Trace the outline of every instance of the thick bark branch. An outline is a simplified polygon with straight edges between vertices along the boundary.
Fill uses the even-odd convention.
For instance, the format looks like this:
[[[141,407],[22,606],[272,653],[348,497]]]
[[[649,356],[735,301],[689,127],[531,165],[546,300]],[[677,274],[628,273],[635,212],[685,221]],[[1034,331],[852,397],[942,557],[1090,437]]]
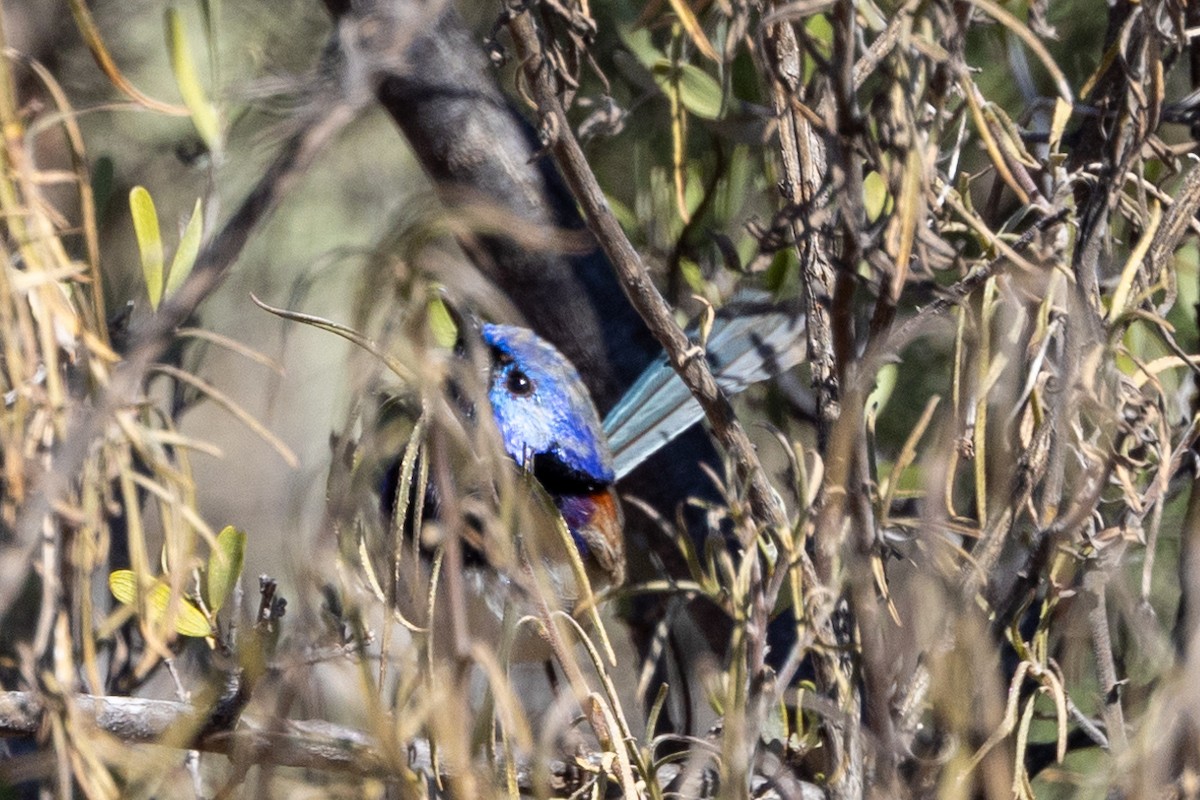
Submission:
[[[360,731],[320,721],[258,720],[243,716],[235,730],[209,732],[189,741],[172,741],[172,733],[185,732],[203,726],[208,716],[202,710],[181,702],[125,697],[105,697],[82,695],[71,699],[81,713],[92,720],[99,729],[129,743],[152,743],[228,755],[249,756],[258,763],[339,771],[351,771],[362,775],[395,773],[372,740]],[[38,695],[30,692],[0,692],[0,736],[27,736],[37,734],[47,709]],[[422,766],[418,757],[411,763],[415,770]]]
[[[204,727],[209,715],[203,710],[181,702],[137,698],[78,695],[70,701],[100,729],[128,743],[144,743],[225,755],[241,762],[308,769],[400,780],[407,772],[433,777],[434,768],[428,741],[420,739],[405,743],[401,749],[389,748],[360,730],[317,720],[262,719],[243,715],[235,729],[188,737],[186,732]],[[555,759],[542,766],[531,763],[518,763],[517,785],[522,794],[537,792],[536,774],[549,775],[550,789],[557,794],[574,792],[605,769],[602,753],[576,755],[569,761]],[[34,692],[0,692],[0,737],[33,736],[41,729],[46,706]],[[756,787],[774,787],[779,796],[816,800],[825,796],[817,786],[788,777],[785,772],[770,779],[760,776],[755,779]],[[707,769],[701,779],[691,770],[691,785],[697,797],[712,796],[717,783]],[[684,764],[665,764],[656,773],[662,786],[684,775]],[[14,762],[0,763],[0,781],[14,777]],[[701,792],[700,786],[707,786],[711,791]]]

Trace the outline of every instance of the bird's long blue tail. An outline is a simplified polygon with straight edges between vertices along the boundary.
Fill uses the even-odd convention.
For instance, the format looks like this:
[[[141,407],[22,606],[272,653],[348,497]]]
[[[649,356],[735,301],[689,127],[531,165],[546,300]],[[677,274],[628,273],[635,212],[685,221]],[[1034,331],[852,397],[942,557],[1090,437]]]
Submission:
[[[719,385],[728,396],[735,395],[753,384],[779,374],[800,362],[804,355],[804,317],[797,311],[771,305],[762,294],[735,300],[719,311],[707,341],[707,358]],[[663,354],[651,364],[604,419],[603,428],[613,454],[615,475],[618,480],[703,417],[702,409]]]

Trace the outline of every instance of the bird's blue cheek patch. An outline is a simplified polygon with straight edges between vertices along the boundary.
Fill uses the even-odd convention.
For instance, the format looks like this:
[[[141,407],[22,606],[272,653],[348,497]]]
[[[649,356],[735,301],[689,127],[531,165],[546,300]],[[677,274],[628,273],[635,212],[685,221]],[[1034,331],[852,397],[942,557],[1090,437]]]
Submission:
[[[587,416],[577,415],[569,415],[559,420],[555,428],[555,435],[547,454],[555,458],[572,471],[580,472],[599,482],[610,483],[614,480],[611,457],[606,443],[602,442],[597,426],[591,424]]]
[[[484,325],[483,338],[495,351],[489,399],[507,453],[519,464],[531,466],[530,459],[555,462],[552,468],[557,472],[588,484],[607,484],[614,479],[610,453],[594,406],[576,370],[558,351],[529,331],[511,326]]]
[[[577,474],[579,479],[589,483],[606,484],[612,482],[613,474],[609,452],[594,431],[587,414],[573,414],[568,410],[539,402],[542,397],[515,399],[500,390],[493,390],[490,399],[494,416],[507,453],[519,464],[527,466],[530,459],[547,458],[557,461],[557,472]]]
[[[547,452],[553,440],[550,424],[532,398],[514,398],[502,388],[502,381],[497,381],[488,394],[494,418],[503,440],[506,452],[519,464],[524,464],[528,457]]]

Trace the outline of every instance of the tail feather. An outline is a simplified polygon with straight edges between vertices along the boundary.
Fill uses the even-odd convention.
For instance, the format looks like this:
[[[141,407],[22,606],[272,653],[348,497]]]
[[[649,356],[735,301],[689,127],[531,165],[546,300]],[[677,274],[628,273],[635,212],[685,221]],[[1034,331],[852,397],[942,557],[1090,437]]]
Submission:
[[[719,312],[708,338],[706,355],[718,384],[727,395],[732,396],[756,383],[783,372],[801,361],[804,355],[803,341],[804,318],[798,311],[768,304],[760,294],[728,304]],[[620,479],[703,417],[702,409],[667,361],[663,354],[651,364],[605,418],[603,425],[613,455],[616,478]]]

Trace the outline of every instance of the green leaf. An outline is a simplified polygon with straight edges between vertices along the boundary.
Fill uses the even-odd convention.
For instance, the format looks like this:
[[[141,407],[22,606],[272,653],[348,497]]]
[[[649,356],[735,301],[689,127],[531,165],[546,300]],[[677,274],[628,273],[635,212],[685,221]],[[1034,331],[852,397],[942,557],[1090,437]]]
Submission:
[[[679,82],[682,103],[692,114],[705,119],[716,119],[721,116],[723,105],[723,90],[717,80],[700,68],[691,64],[682,64]]]
[[[618,199],[611,195],[606,194],[605,198],[613,214],[617,219],[618,223],[627,231],[637,230],[640,223],[635,213],[626,205]]]
[[[207,598],[210,610],[216,614],[229,596],[240,577],[243,569],[246,539],[246,533],[231,526],[227,526],[217,535],[217,547],[212,551],[208,563],[206,575]]]
[[[806,44],[814,49],[819,56],[829,58],[832,52],[834,33],[833,27],[828,18],[823,14],[812,14],[804,24]],[[804,63],[803,83],[807,83],[817,69],[820,62],[819,58],[805,58]]]
[[[771,705],[762,723],[760,734],[761,740],[768,744],[777,744],[782,745],[787,743],[790,735],[788,717],[788,709],[786,703],[782,701]]]
[[[781,295],[795,280],[799,273],[797,257],[793,248],[786,248],[778,251],[772,259],[771,263],[766,272],[765,281],[766,289],[776,295]]]
[[[833,27],[828,17],[823,14],[814,14],[808,18],[804,25],[806,36],[814,40],[825,47],[831,47],[833,42],[834,32]]]
[[[439,346],[447,349],[454,348],[458,335],[457,325],[442,299],[435,296],[430,299],[427,307],[428,323],[435,340]]]
[[[650,68],[658,61],[665,58],[664,52],[654,46],[650,31],[645,26],[634,29],[623,28],[618,32],[624,44],[643,66]]]
[[[221,132],[219,119],[216,109],[208,99],[199,81],[186,36],[186,32],[182,18],[176,8],[168,8],[165,15],[167,43],[173,72],[184,103],[190,112],[194,126],[211,153],[219,153],[221,148]]]
[[[870,413],[880,414],[886,406],[896,386],[899,370],[896,364],[885,364],[877,374],[874,388],[867,398],[866,407]]]
[[[687,258],[681,258],[679,265],[680,272],[689,289],[696,294],[705,295],[707,292],[707,283],[699,264]]]
[[[179,635],[201,638],[212,636],[212,628],[204,614],[185,597],[177,605],[177,613],[173,621],[173,627]],[[154,625],[160,624],[170,608],[172,599],[170,586],[158,580],[145,596],[147,623]],[[129,570],[117,570],[110,574],[109,581],[110,591],[119,602],[128,605],[134,605],[137,597],[138,580],[136,574]]]
[[[721,115],[723,102],[723,94],[720,84],[706,72],[692,64],[682,63],[673,63],[667,59],[659,59],[652,67],[652,72],[664,92],[671,92],[677,84],[680,101],[685,108],[695,116],[705,119],[718,119]]]
[[[143,186],[136,186],[131,190],[129,200],[131,214],[140,255],[143,274],[151,307],[156,311],[163,295],[163,268],[164,262],[163,249],[156,210],[149,192]]]
[[[209,61],[215,75],[218,62],[218,31],[220,26],[221,8],[219,0],[202,0],[199,4],[201,13],[204,19],[205,37],[208,47],[208,53]]]
[[[888,205],[890,200],[885,179],[877,171],[871,171],[863,178],[863,189],[865,210],[868,221],[872,223],[877,221]]]
[[[198,198],[174,256],[167,276],[164,296],[169,297],[183,282],[192,270],[199,252],[203,226],[202,201]]]

